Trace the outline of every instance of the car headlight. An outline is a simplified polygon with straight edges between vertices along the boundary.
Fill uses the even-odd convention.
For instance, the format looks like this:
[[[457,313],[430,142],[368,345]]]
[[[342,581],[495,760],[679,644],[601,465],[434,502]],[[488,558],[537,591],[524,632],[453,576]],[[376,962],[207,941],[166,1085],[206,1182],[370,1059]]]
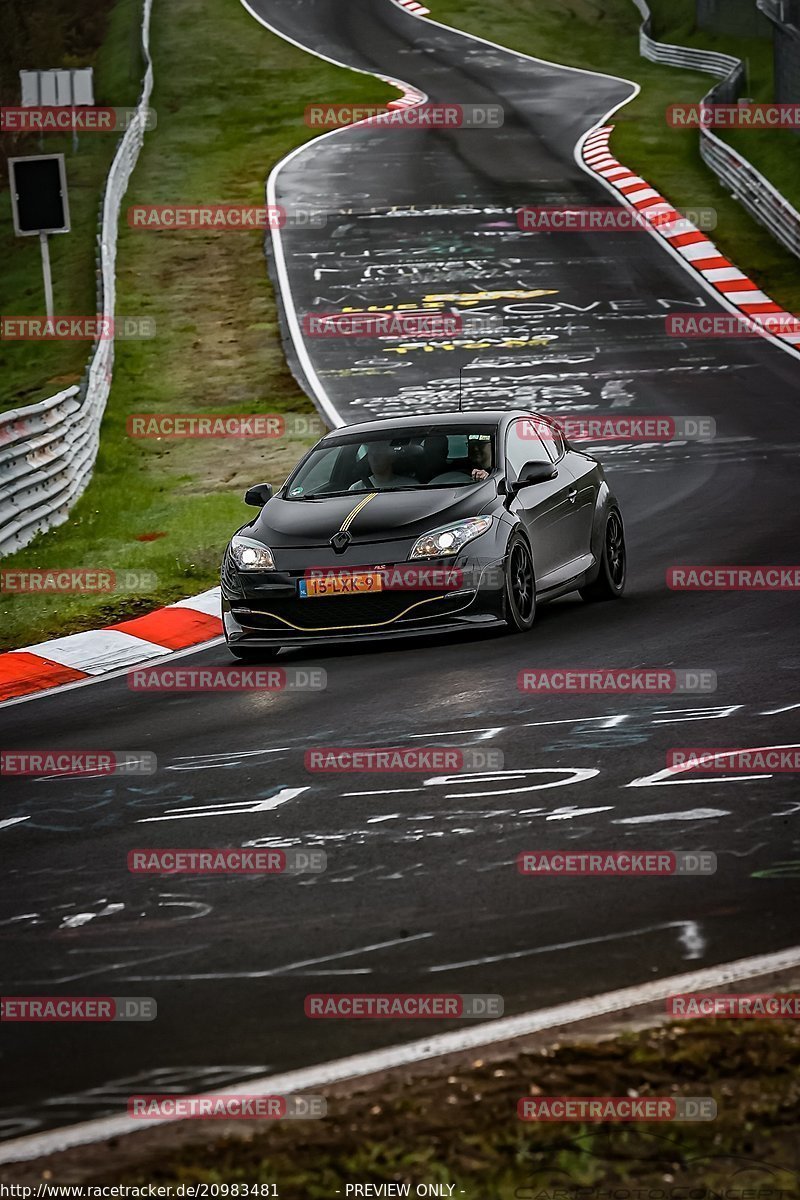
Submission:
[[[274,570],[275,566],[274,560],[271,550],[262,543],[247,537],[236,535],[232,539],[229,546],[229,552],[237,568],[243,571]]]
[[[448,556],[455,555],[469,542],[484,533],[491,527],[492,517],[474,517],[451,524],[429,532],[419,538],[412,549],[410,559]]]

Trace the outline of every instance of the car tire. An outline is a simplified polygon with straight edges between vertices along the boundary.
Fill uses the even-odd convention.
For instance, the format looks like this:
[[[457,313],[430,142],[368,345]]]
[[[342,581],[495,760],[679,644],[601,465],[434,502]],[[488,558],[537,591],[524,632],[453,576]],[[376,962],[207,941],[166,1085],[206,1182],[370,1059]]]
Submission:
[[[246,662],[261,662],[272,661],[278,656],[280,648],[269,648],[239,647],[228,644],[228,649],[232,656],[237,659]]]
[[[608,512],[603,533],[603,547],[599,571],[595,580],[579,590],[582,598],[588,602],[602,602],[620,598],[624,594],[627,572],[627,562],[623,522],[618,509],[612,508]]]
[[[513,631],[526,632],[531,629],[535,621],[536,605],[535,577],[531,552],[527,542],[520,534],[514,533],[508,545],[504,569],[503,606],[503,618]]]

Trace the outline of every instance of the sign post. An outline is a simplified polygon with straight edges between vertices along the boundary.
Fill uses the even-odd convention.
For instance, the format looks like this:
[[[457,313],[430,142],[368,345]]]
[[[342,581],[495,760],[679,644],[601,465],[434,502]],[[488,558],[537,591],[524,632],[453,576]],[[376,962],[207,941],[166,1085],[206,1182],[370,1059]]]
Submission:
[[[49,234],[70,232],[70,223],[64,154],[55,154],[12,158],[8,160],[13,219],[16,236],[38,236],[40,242],[46,309],[49,319],[54,315],[53,295],[48,238]]]

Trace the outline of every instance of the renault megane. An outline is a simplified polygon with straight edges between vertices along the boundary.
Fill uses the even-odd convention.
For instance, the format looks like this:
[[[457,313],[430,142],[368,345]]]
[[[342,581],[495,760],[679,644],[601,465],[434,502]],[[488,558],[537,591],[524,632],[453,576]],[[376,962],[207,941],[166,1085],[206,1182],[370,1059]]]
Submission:
[[[623,519],[598,460],[569,444],[555,421],[531,412],[489,410],[406,417],[347,426],[328,433],[308,452],[276,494],[264,482],[249,489],[244,500],[259,509],[258,516],[238,530],[225,551],[221,574],[223,623],[229,649],[238,658],[269,656],[283,646],[429,634],[505,625],[522,632],[533,627],[537,604],[576,590],[589,602],[621,597],[627,580]]]

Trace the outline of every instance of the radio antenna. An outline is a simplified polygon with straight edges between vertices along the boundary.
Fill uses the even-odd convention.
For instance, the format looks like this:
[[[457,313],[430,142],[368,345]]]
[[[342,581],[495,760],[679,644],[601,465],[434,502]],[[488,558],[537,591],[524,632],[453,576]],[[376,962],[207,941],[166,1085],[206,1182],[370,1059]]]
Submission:
[[[462,402],[463,384],[463,380],[462,376],[463,368],[459,366],[459,413],[463,412]]]

